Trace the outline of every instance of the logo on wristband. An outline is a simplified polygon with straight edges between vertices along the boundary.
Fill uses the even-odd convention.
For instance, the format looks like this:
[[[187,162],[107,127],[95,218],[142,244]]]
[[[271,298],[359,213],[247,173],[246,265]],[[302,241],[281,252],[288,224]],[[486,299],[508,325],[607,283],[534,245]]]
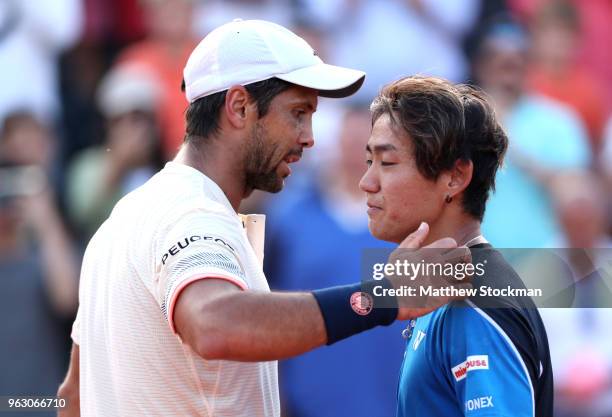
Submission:
[[[363,316],[368,315],[371,311],[373,307],[373,299],[371,295],[367,293],[363,292],[356,292],[351,295],[350,299],[350,303],[353,310],[358,314]]]

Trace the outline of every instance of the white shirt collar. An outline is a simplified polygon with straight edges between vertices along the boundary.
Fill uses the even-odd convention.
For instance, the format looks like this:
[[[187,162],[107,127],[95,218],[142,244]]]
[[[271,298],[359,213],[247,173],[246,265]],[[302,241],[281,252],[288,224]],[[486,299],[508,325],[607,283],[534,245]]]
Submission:
[[[193,177],[201,181],[207,195],[208,195],[214,200],[224,205],[232,213],[236,214],[236,212],[225,194],[218,184],[203,173],[197,169],[179,162],[170,161],[165,164],[165,169],[180,171]]]

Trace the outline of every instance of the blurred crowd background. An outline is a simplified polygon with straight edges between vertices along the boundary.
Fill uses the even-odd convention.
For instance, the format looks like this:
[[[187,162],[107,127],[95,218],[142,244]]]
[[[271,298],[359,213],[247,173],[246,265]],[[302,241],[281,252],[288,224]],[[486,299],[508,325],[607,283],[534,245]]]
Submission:
[[[452,81],[476,83],[489,94],[510,137],[509,151],[483,224],[485,236],[497,247],[543,248],[547,247],[612,248],[612,25],[612,0],[31,0],[1,0],[0,5],[0,365],[0,395],[53,395],[67,367],[70,326],[76,311],[80,257],[89,238],[122,196],[140,185],[172,158],[183,139],[185,99],[180,90],[182,69],[192,48],[211,28],[236,18],[260,18],[283,24],[307,39],[325,61],[367,71],[365,86],[351,99],[321,101],[314,121],[316,149],[309,151],[282,193],[273,196],[255,193],[240,211],[268,213],[265,271],[273,289],[308,289],[353,282],[359,277],[361,249],[385,246],[368,235],[364,198],[356,185],[366,166],[364,150],[370,129],[368,106],[381,86],[405,74],[439,75]],[[398,372],[405,343],[400,335],[401,323],[281,363],[283,416],[350,416],[387,417],[394,415]],[[558,417],[612,417],[612,309],[544,310],[553,359]],[[583,259],[575,267],[590,272]]]

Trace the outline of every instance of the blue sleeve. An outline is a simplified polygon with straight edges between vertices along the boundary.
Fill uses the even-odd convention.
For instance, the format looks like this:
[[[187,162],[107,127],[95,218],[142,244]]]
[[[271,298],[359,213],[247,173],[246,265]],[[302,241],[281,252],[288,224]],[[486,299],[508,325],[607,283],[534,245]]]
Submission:
[[[443,338],[446,342],[441,359],[448,379],[465,416],[470,417],[496,416],[513,417],[534,417],[534,395],[528,371],[519,353],[503,330],[483,311],[476,308],[456,307],[447,309],[442,328]]]

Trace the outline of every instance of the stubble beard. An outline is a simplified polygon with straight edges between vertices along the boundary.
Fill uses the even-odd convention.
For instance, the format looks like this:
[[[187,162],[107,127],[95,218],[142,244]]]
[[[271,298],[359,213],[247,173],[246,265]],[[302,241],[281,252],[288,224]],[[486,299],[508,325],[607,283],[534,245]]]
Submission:
[[[284,183],[276,171],[279,164],[273,165],[274,153],[275,145],[266,143],[267,133],[259,121],[254,127],[251,135],[251,139],[247,147],[245,157],[245,178],[247,189],[253,190],[257,189],[265,192],[276,193],[282,190]]]

